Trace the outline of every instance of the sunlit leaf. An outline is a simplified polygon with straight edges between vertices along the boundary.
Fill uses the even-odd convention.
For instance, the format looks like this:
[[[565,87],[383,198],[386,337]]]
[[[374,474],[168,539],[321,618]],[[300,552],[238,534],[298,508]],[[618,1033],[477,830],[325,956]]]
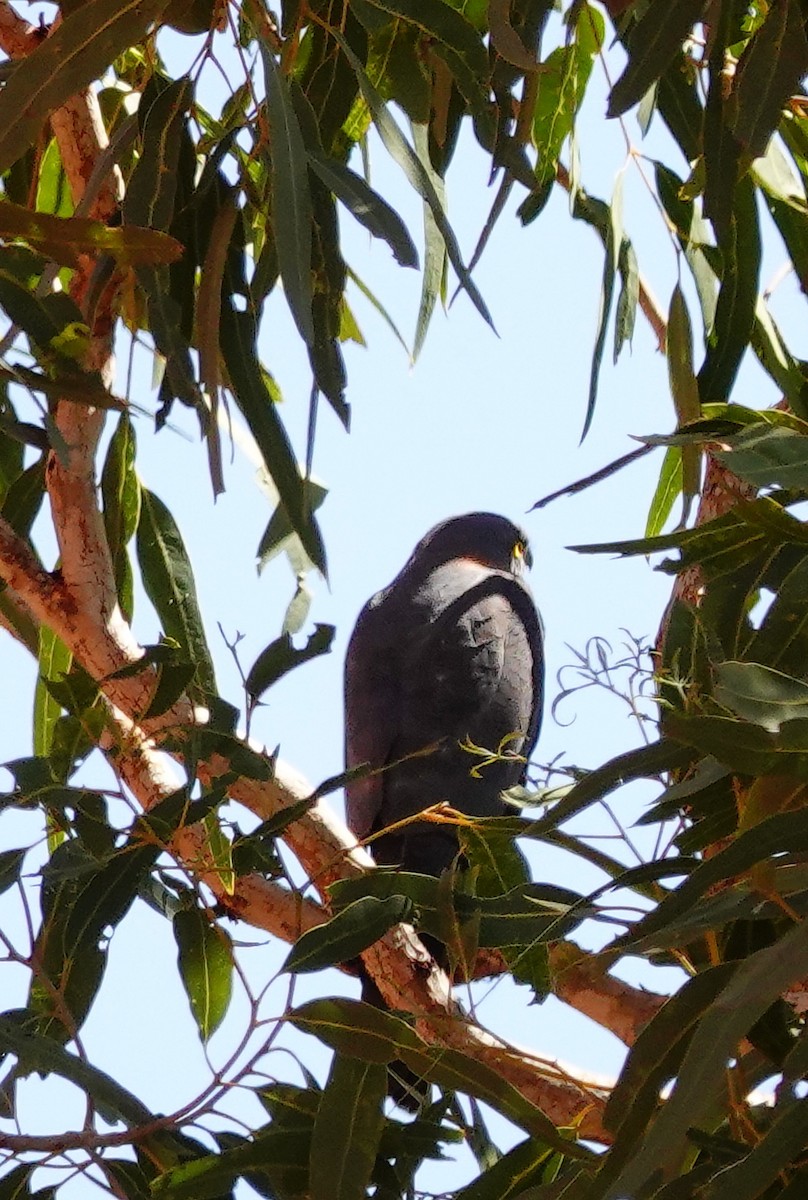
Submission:
[[[207,1042],[222,1022],[227,1011],[231,997],[233,970],[233,953],[229,938],[225,931],[211,922],[200,908],[181,909],[173,918],[173,928],[178,950],[178,963],[180,974],[202,1042]]]
[[[198,684],[205,693],[216,694],[214,670],[197,601],[195,583],[191,563],[179,530],[169,511],[160,499],[145,488],[141,488],[141,506],[137,534],[137,552],[146,591],[160,618],[164,632],[181,646],[188,661],[195,665]]]

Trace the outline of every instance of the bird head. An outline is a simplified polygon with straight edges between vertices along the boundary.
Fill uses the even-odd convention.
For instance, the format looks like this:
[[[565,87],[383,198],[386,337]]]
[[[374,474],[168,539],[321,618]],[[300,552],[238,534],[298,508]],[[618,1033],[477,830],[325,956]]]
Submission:
[[[509,519],[495,513],[475,512],[449,518],[435,526],[419,543],[412,557],[421,562],[428,562],[431,567],[459,558],[472,559],[494,569],[520,574],[525,566],[532,567],[532,557],[526,533]]]

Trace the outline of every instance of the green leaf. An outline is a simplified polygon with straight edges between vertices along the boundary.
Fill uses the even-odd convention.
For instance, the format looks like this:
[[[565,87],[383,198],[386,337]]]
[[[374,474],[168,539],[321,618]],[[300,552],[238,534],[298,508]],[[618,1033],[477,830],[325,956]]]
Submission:
[[[776,1110],[771,1124],[760,1139],[738,1163],[724,1167],[710,1186],[710,1200],[753,1200],[764,1195],[769,1187],[777,1185],[775,1194],[782,1200],[788,1200],[786,1193],[792,1189],[781,1190],[784,1167],[802,1160],[808,1134],[808,1106],[804,1099],[795,1098],[784,1101],[780,1111]],[[801,1178],[791,1179],[791,1185],[797,1184],[792,1193],[793,1200],[803,1191],[806,1185],[805,1175],[801,1172]]]
[[[128,1125],[138,1126],[147,1124],[154,1120],[154,1115],[138,1099],[105,1073],[69,1052],[52,1039],[28,1032],[8,1013],[0,1016],[0,1055],[15,1054],[29,1071],[36,1071],[44,1075],[56,1074],[68,1080],[92,1097],[93,1101],[110,1122],[121,1121]]]
[[[808,557],[804,557],[782,580],[775,596],[758,629],[753,635],[746,648],[745,655],[750,661],[763,663],[795,675],[802,673],[808,660]]]
[[[322,1095],[314,1125],[310,1156],[310,1200],[363,1200],[371,1177],[384,1122],[382,1103],[387,1090],[387,1073],[383,1065],[335,1054],[328,1081]]]
[[[489,63],[487,50],[480,36],[469,21],[458,11],[446,3],[435,4],[425,0],[370,0],[373,6],[413,24],[429,39],[435,52],[444,60],[452,73],[460,91],[468,102],[472,111],[478,114],[485,114],[488,99]]]
[[[137,534],[137,552],[145,589],[162,623],[164,632],[179,644],[187,661],[195,664],[197,683],[205,694],[216,694],[215,675],[198,605],[192,567],[179,530],[170,512],[157,496],[141,486],[141,506]]]
[[[183,316],[182,307],[170,290],[170,277],[166,268],[156,268],[142,266],[136,269],[137,279],[147,298],[150,330],[157,348],[165,363],[166,380],[173,394],[183,403],[193,408],[203,409],[204,403],[196,378],[188,341],[183,331]]]
[[[620,247],[619,266],[621,285],[616,308],[613,360],[616,364],[624,344],[631,345],[635,328],[637,307],[639,298],[639,270],[635,251],[631,243],[624,238]]]
[[[688,716],[673,712],[668,718],[667,732],[697,748],[703,753],[712,755],[738,773],[755,775],[788,774],[801,779],[808,778],[808,748],[802,722],[787,722],[777,735],[757,725],[742,720],[716,716]]]
[[[29,54],[19,61],[0,93],[0,172],[5,172],[35,141],[51,113],[104,73],[115,58],[140,40],[166,7],[167,0],[88,0],[68,16]]]
[[[294,647],[290,633],[283,634],[264,649],[249,671],[245,684],[246,689],[253,702],[257,699],[285,674],[306,662],[322,654],[330,652],[335,633],[335,626],[318,624],[308,639],[306,646],[300,649]]]
[[[404,137],[378,92],[369,79],[360,61],[343,36],[336,31],[331,31],[356,74],[360,89],[371,113],[382,143],[396,163],[400,166],[411,185],[429,206],[446,245],[447,254],[462,286],[485,321],[493,327],[491,316],[477,288],[464,265],[458,244],[433,185],[416,154]]]
[[[481,1174],[470,1184],[455,1193],[454,1200],[507,1200],[521,1196],[528,1197],[529,1193],[526,1189],[541,1181],[548,1162],[554,1151],[543,1143],[540,1139],[529,1138],[519,1143]]]
[[[656,936],[673,927],[676,921],[695,912],[711,889],[729,879],[744,875],[756,865],[778,854],[802,852],[808,845],[808,818],[803,810],[776,814],[766,818],[735,838],[729,845],[704,862],[660,902],[656,909],[646,915],[614,943],[613,949],[625,950],[630,946],[634,949],[646,950],[654,945]],[[747,730],[754,731],[754,727],[746,726]],[[776,769],[766,773],[776,774]]]
[[[142,131],[142,151],[129,182],[122,208],[123,217],[126,224],[159,230],[168,230],[174,215],[181,147],[181,134],[185,127],[186,114],[193,100],[193,85],[188,78],[183,77],[165,86],[154,99],[146,111]]]
[[[660,535],[678,497],[682,491],[682,466],[681,447],[671,446],[666,451],[659,477],[649,510],[644,535],[645,539],[654,538]]]
[[[716,456],[736,475],[757,487],[771,486],[808,492],[808,436],[791,429],[766,425],[749,427],[727,438],[722,446],[715,449]]]
[[[495,896],[481,897],[456,889],[451,896],[454,919],[460,927],[476,921],[479,946],[499,948],[537,946],[566,935],[583,920],[599,914],[579,893],[547,884],[524,883]],[[406,897],[415,904],[418,916],[418,928],[445,940],[445,915],[446,899],[435,877],[406,872],[378,870],[370,875],[334,882],[329,889],[335,906],[340,908],[372,895],[381,900]]]
[[[362,1002],[341,998],[313,1000],[294,1010],[288,1019],[301,1031],[314,1035],[338,1052],[354,1056],[368,1062],[386,1064],[398,1058],[420,1076],[446,1087],[467,1092],[487,1101],[511,1120],[551,1145],[568,1153],[571,1157],[590,1160],[595,1156],[585,1146],[568,1142],[559,1135],[551,1121],[519,1093],[502,1075],[467,1055],[449,1048],[429,1046],[402,1020]]]
[[[309,151],[309,164],[312,170],[361,224],[375,237],[386,241],[400,266],[417,268],[419,263],[418,254],[404,223],[396,211],[358,175],[337,160]]]
[[[356,274],[348,265],[347,271],[349,279],[354,283],[361,293],[369,302],[387,326],[403,350],[412,366],[412,354],[395,323],[387,310],[378,298]]]
[[[546,816],[525,824],[522,836],[530,838],[541,838],[545,830],[552,829],[565,822],[572,816],[630,780],[644,778],[652,778],[670,770],[685,767],[695,756],[691,750],[667,738],[646,746],[631,750],[614,758],[602,766],[590,772],[560,800],[552,806]]]
[[[0,851],[0,895],[18,881],[23,861],[28,848],[20,848]]]
[[[287,555],[291,569],[300,581],[314,565],[305,550],[299,537],[295,532],[283,505],[278,505],[274,511],[260,541],[257,552],[259,574],[270,561],[280,552]],[[316,512],[328,494],[327,489],[309,477],[305,482],[308,504],[312,513]],[[298,632],[291,628],[283,632]]]
[[[40,296],[32,292],[15,277],[4,270],[0,270],[0,302],[14,323],[18,325],[47,358],[54,358],[69,376],[76,376],[75,359],[81,356],[86,347],[87,331],[81,312],[70,296],[62,292]]]
[[[535,173],[539,189],[554,181],[558,162],[564,143],[573,130],[578,111],[582,103],[595,59],[603,43],[605,27],[601,14],[589,4],[583,4],[576,9],[577,15],[571,37],[567,44],[552,51],[540,68],[541,80],[532,118],[532,137],[537,153]]]
[[[287,83],[275,61],[274,54],[262,40],[261,46],[266,88],[266,108],[271,140],[271,174],[273,231],[280,272],[289,306],[301,336],[308,347],[313,347],[315,334],[312,313],[312,232],[313,218],[306,149]]]
[[[178,950],[178,963],[180,974],[201,1039],[206,1043],[222,1022],[229,1006],[232,991],[233,953],[231,942],[226,932],[213,923],[200,908],[181,909],[173,918],[173,930]]]
[[[403,896],[395,894],[383,900],[370,896],[363,897],[350,904],[329,921],[302,934],[290,951],[283,968],[287,972],[297,974],[324,969],[355,957],[382,937],[390,929],[401,922],[408,920],[412,909],[412,902]]]
[[[611,310],[619,253],[623,242],[622,221],[622,194],[623,174],[621,170],[617,178],[609,211],[610,217],[605,244],[605,254],[595,342],[592,360],[587,407],[581,438],[582,442],[588,433],[594,414],[597,396],[600,368],[605,346],[607,327]]]
[[[109,254],[123,267],[145,262],[172,262],[182,254],[182,247],[178,242],[155,229],[128,227],[111,228],[101,222],[72,216],[50,215],[46,212],[34,212],[5,200],[0,208],[0,236],[9,240],[22,239],[51,259],[63,265],[77,267],[80,254]]]
[[[733,977],[700,1020],[681,1066],[673,1092],[635,1154],[605,1195],[605,1200],[641,1193],[648,1180],[654,1176],[658,1182],[671,1178],[689,1144],[688,1130],[698,1126],[717,1100],[725,1084],[726,1063],[737,1054],[738,1044],[784,990],[808,971],[808,922],[804,921],[790,929],[772,945],[751,955],[737,966]]]
[[[20,537],[27,539],[44,499],[45,491],[45,471],[47,455],[43,455],[12,482],[7,491],[0,509],[2,516]]]
[[[728,401],[743,356],[749,344],[756,309],[761,258],[761,241],[754,189],[750,180],[746,178],[740,181],[734,192],[734,204],[727,233],[721,240],[723,271],[713,327],[709,334],[707,354],[698,375],[699,391],[702,403]]]
[[[137,837],[100,864],[77,838],[62,842],[52,854],[44,875],[42,897],[42,925],[37,938],[36,951],[44,979],[34,976],[31,988],[31,1008],[39,1017],[41,1031],[57,1040],[67,1040],[82,1023],[101,983],[106,963],[106,950],[99,948],[105,929],[118,926],[133,902],[141,881],[159,853],[158,844],[144,845]],[[64,1019],[65,1008],[70,1015],[70,1022]]]
[[[693,1032],[704,1012],[730,980],[735,969],[735,963],[726,963],[703,971],[686,981],[680,990],[667,1001],[642,1031],[633,1046],[604,1112],[604,1122],[609,1129],[618,1135],[619,1157],[623,1158],[626,1150],[643,1134],[648,1122],[658,1107],[660,1091],[679,1067]]]
[[[128,415],[123,413],[111,438],[101,475],[104,525],[112,558],[117,592],[122,611],[127,618],[131,620],[134,605],[132,568],[127,548],[129,542],[136,532],[140,515],[140,486],[135,469],[136,445],[134,427]]]
[[[632,28],[628,40],[629,61],[624,71],[611,90],[607,111],[609,117],[619,116],[641,100],[650,87],[662,76],[681,50],[685,39],[702,16],[704,8],[704,0],[681,0],[673,5],[667,0],[651,0],[642,11],[642,15]]]
[[[300,1162],[305,1162],[309,1151],[310,1133],[306,1130],[271,1127],[248,1139],[240,1139],[238,1144],[217,1154],[204,1154],[170,1169],[152,1181],[151,1190],[154,1197],[163,1197],[167,1200],[219,1200],[229,1193],[236,1180],[253,1172],[262,1183],[272,1179],[278,1171],[293,1172],[293,1177],[299,1177]]]
[[[791,720],[808,719],[808,683],[754,662],[738,662],[728,661],[715,666],[716,680],[715,697],[718,702],[742,718],[773,732],[778,732],[782,724]]]
[[[667,354],[669,381],[678,423],[681,427],[700,418],[701,409],[698,386],[693,367],[692,331],[687,306],[678,282],[674,289],[670,305],[667,332]],[[701,455],[698,446],[683,446],[681,450],[681,469],[682,487],[685,503],[683,522],[687,519],[691,501],[699,492]]]
[[[35,756],[48,759],[52,751],[55,726],[61,715],[62,707],[53,697],[46,684],[51,681],[61,682],[70,670],[73,659],[72,653],[57,635],[43,624],[39,631],[39,668],[34,701],[33,746]]]
[[[750,159],[762,156],[780,121],[787,100],[799,91],[800,84],[808,69],[808,45],[804,24],[804,15],[798,0],[774,0],[761,24],[753,35],[738,61],[732,94],[731,127]]]
[[[438,297],[445,301],[447,257],[445,244],[429,204],[425,202],[423,208],[425,250],[421,294],[412,351],[413,363],[419,358]],[[432,183],[441,205],[445,206],[445,188],[443,179],[432,166],[429,154],[429,138],[426,126],[412,124],[412,131],[415,150],[426,174]]]
[[[274,400],[267,386],[255,347],[256,328],[251,313],[235,311],[230,304],[225,304],[222,313],[222,350],[235,399],[255,439],[292,527],[299,537],[310,560],[325,576],[326,572],[325,552],[319,529],[313,515],[313,502],[299,470],[288,436],[278,416]]]

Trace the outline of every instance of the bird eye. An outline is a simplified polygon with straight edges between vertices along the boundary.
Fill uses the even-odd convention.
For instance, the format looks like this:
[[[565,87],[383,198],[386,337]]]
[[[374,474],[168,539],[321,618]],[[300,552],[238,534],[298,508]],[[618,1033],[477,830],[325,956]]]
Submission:
[[[532,566],[532,556],[528,545],[526,541],[519,539],[512,548],[512,557],[513,567],[515,571],[519,572]]]

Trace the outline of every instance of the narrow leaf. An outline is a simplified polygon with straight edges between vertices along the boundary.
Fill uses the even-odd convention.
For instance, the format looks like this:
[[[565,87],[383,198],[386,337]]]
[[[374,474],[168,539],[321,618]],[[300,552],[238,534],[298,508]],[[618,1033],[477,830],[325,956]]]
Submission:
[[[369,895],[350,904],[329,921],[304,933],[291,949],[283,968],[287,972],[297,974],[324,969],[356,957],[365,949],[380,939],[389,929],[408,919],[412,909],[412,902],[402,895],[393,895],[383,901]]]
[[[738,1044],[771,1005],[794,980],[803,977],[808,968],[808,922],[804,921],[790,929],[774,944],[753,954],[738,965],[732,979],[700,1021],[681,1067],[674,1090],[652,1128],[627,1166],[605,1195],[605,1200],[612,1200],[641,1193],[650,1176],[663,1180],[669,1178],[689,1144],[688,1131],[698,1125],[716,1101],[718,1092],[725,1087],[725,1065],[737,1052]]]
[[[229,937],[224,931],[210,921],[200,908],[182,909],[173,918],[173,929],[178,951],[178,963],[180,974],[202,1042],[208,1041],[224,1019],[231,997],[233,969],[233,955]]]
[[[682,492],[682,466],[681,447],[671,446],[666,451],[659,477],[649,510],[644,534],[644,538],[655,538],[661,533],[677,498]]]
[[[364,1061],[386,1064],[400,1057],[409,1068],[431,1081],[475,1095],[491,1104],[517,1124],[573,1157],[590,1160],[595,1156],[585,1147],[562,1138],[549,1119],[520,1094],[501,1074],[460,1052],[448,1048],[428,1046],[403,1020],[359,1001],[342,998],[312,1000],[294,1011],[288,1019],[300,1030],[314,1035],[339,1052],[356,1056]]]
[[[632,29],[628,42],[629,61],[623,73],[611,90],[607,112],[608,117],[619,116],[641,100],[653,83],[663,75],[677,54],[681,52],[684,40],[701,17],[705,7],[705,0],[681,0],[673,5],[667,0],[651,0]]]
[[[622,223],[622,188],[623,176],[622,171],[617,178],[610,208],[610,218],[605,245],[605,253],[596,336],[592,360],[587,407],[581,441],[585,439],[594,416],[601,362],[605,346],[607,326],[611,310],[618,258],[623,240]]]
[[[237,312],[227,303],[222,311],[222,349],[234,397],[259,447],[266,467],[276,487],[292,527],[298,535],[309,558],[321,572],[326,573],[325,551],[305,484],[298,468],[288,436],[278,416],[274,400],[267,386],[255,346],[256,327],[251,314]]]
[[[386,1068],[381,1064],[367,1062],[337,1054],[333,1060],[329,1078],[320,1100],[312,1136],[310,1163],[310,1182],[311,1200],[363,1200],[370,1180],[384,1123],[382,1103],[386,1092]]]
[[[388,152],[401,168],[411,185],[429,205],[445,243],[449,258],[461,284],[468,294],[481,316],[493,328],[491,316],[477,288],[464,265],[458,244],[433,185],[414,151],[404,137],[378,92],[369,79],[359,59],[341,34],[333,30],[333,34],[356,74],[360,89],[371,113],[381,140]]]
[[[335,626],[317,624],[305,647],[298,649],[294,647],[291,637],[288,633],[283,635],[268,645],[253,665],[248,674],[245,686],[252,700],[255,701],[281,677],[303,663],[330,651],[335,633]]]
[[[540,1139],[530,1138],[519,1143],[481,1174],[472,1183],[455,1193],[454,1200],[508,1200],[522,1196],[529,1197],[529,1188],[542,1180],[543,1174],[553,1150],[542,1143]]]
[[[396,211],[358,175],[337,160],[310,153],[309,158],[310,166],[321,180],[351,213],[373,236],[386,241],[400,266],[418,268],[418,254],[404,223]]]
[[[73,660],[72,654],[62,640],[46,626],[42,624],[39,631],[39,666],[34,703],[33,746],[34,754],[44,759],[49,757],[53,748],[54,730],[63,708],[53,697],[47,687],[48,682],[61,682],[69,671]]]
[[[267,114],[271,140],[272,221],[279,266],[286,296],[299,331],[308,348],[314,345],[314,328],[312,314],[312,225],[313,219],[306,150],[298,121],[285,79],[276,63],[272,50],[261,41],[265,77]]]
[[[196,665],[196,680],[205,694],[216,695],[215,674],[198,605],[192,566],[179,530],[170,512],[159,498],[145,488],[141,488],[141,509],[137,532],[137,552],[146,591],[162,623],[164,632],[180,645],[188,661]]]
[[[736,137],[744,147],[750,158],[757,158],[763,154],[772,135],[776,130],[788,98],[799,92],[800,84],[808,70],[808,44],[799,0],[773,0],[764,20],[748,43],[738,62],[733,93],[734,111],[732,125]]]

